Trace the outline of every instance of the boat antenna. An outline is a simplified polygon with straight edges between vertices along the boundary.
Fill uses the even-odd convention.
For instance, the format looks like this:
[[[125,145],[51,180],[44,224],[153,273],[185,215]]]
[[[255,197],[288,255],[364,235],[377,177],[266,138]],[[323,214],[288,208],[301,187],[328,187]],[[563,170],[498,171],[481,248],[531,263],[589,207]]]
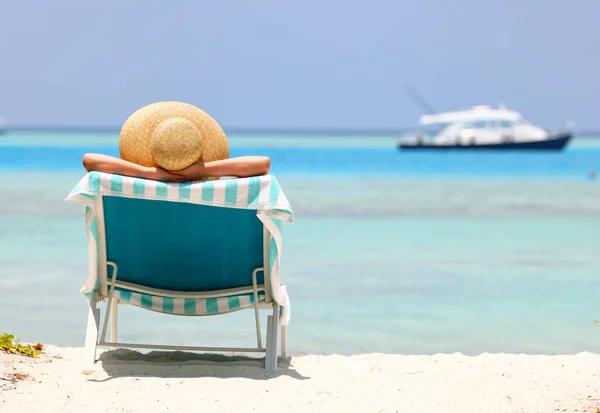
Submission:
[[[411,85],[407,84],[404,85],[406,91],[419,106],[424,110],[425,114],[431,114],[435,113],[435,112],[431,106],[421,97]]]

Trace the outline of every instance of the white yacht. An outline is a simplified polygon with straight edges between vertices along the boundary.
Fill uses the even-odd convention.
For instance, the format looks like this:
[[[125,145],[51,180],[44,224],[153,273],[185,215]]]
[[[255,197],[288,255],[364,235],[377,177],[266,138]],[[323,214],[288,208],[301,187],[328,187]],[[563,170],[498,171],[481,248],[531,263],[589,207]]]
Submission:
[[[572,132],[550,133],[526,121],[521,114],[503,107],[496,109],[489,106],[476,106],[471,109],[462,111],[450,112],[422,116],[419,121],[423,125],[437,125],[441,130],[433,136],[422,133],[410,138],[402,138],[398,144],[399,149],[431,149],[435,150],[450,149],[459,149],[478,150],[482,149],[505,150],[513,149],[520,150],[562,150],[568,143],[572,137]]]

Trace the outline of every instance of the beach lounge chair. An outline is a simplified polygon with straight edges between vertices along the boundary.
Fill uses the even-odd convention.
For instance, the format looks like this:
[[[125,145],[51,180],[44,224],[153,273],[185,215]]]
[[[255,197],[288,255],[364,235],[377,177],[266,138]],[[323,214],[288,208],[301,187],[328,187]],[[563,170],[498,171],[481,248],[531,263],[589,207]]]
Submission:
[[[94,370],[97,346],[223,352],[265,352],[265,370],[276,371],[278,331],[281,325],[281,353],[286,357],[286,329],[290,316],[290,304],[286,289],[278,280],[282,246],[281,223],[293,221],[292,209],[275,177],[270,175],[258,177],[177,184],[166,183],[95,172],[83,177],[66,199],[85,205],[85,218],[88,240],[89,272],[87,282],[81,291],[89,300],[89,307],[83,372],[89,374]],[[257,334],[257,346],[253,348],[232,348],[173,346],[117,342],[118,307],[122,303],[157,312],[182,316],[213,316],[244,309],[254,309]],[[273,314],[268,316],[266,344],[261,339],[259,309],[271,309]],[[108,301],[100,332],[100,309],[97,304],[102,301]],[[106,338],[109,319],[111,323],[110,342]]]

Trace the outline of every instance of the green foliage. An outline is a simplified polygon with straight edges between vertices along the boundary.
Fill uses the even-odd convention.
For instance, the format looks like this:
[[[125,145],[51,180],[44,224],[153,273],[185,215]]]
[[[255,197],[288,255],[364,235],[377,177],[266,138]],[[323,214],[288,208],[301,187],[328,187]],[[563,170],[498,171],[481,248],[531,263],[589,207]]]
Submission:
[[[17,354],[34,358],[42,353],[43,346],[40,343],[34,346],[28,345],[24,346],[17,342],[14,335],[10,335],[4,332],[0,337],[0,350],[6,352],[6,353]]]

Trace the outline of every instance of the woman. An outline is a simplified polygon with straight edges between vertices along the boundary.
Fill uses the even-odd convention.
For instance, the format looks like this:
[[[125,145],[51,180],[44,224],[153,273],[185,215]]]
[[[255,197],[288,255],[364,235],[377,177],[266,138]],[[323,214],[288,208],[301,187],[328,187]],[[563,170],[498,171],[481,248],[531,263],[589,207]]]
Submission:
[[[266,175],[270,168],[270,158],[261,156],[247,156],[227,159],[204,163],[198,162],[180,171],[167,171],[161,168],[141,166],[124,160],[106,155],[89,153],[83,156],[83,166],[88,172],[95,171],[166,182],[176,182],[197,181],[212,177],[236,177],[240,178],[253,176]]]

